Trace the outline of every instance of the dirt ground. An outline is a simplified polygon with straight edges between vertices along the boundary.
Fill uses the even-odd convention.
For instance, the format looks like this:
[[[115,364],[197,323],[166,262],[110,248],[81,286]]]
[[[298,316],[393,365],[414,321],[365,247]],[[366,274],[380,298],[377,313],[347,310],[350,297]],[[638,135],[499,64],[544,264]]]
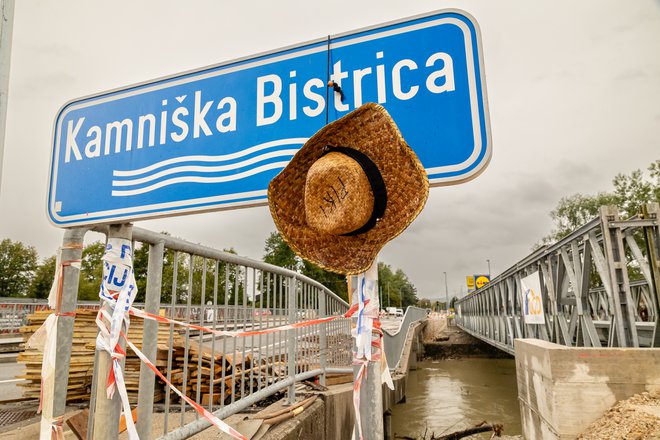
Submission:
[[[423,333],[423,342],[426,343],[435,342],[442,334],[446,330],[447,322],[445,318],[439,318],[435,319],[429,319]]]
[[[660,440],[660,390],[659,392],[638,394],[626,400],[620,401],[606,412],[602,417],[591,424],[578,438],[584,440],[609,440],[613,439],[630,440]]]
[[[508,358],[510,355],[460,330],[452,320],[448,324],[444,318],[428,320],[423,336],[424,352],[424,357],[431,359],[457,359],[468,357]]]

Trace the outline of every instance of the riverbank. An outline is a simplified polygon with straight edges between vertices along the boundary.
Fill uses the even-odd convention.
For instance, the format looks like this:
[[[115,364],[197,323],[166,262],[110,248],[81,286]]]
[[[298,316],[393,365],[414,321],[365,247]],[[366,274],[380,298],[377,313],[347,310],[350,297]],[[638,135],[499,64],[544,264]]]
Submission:
[[[502,351],[464,332],[457,327],[451,319],[448,325],[445,320],[429,320],[423,335],[424,359],[428,360],[459,359],[466,357],[479,357],[495,359],[513,359],[513,357]]]

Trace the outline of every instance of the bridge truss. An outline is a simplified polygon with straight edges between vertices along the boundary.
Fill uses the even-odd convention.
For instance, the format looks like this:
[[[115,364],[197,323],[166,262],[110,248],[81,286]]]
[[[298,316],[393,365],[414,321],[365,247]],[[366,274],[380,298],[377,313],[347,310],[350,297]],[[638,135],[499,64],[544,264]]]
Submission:
[[[616,207],[608,206],[601,207],[599,216],[556,243],[540,248],[476,291],[456,303],[456,323],[465,331],[509,353],[514,354],[514,338],[535,338],[567,346],[582,347],[660,347],[658,299],[660,295],[659,227],[660,209],[658,203],[651,203],[644,206],[641,214],[627,220],[621,220]],[[525,295],[521,279],[538,272],[540,278],[543,324],[530,324],[525,321]]]

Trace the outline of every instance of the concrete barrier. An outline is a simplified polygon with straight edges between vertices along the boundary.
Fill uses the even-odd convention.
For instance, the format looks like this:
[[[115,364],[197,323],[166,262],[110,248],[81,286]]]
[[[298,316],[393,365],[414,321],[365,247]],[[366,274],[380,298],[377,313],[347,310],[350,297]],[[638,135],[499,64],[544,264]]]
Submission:
[[[519,400],[524,438],[529,440],[542,439],[573,439],[619,400],[624,400],[637,393],[660,390],[660,349],[639,348],[571,348],[535,339],[515,339],[515,354]]]
[[[331,386],[329,391],[314,393],[321,395],[321,400],[317,402],[298,416],[275,427],[265,434],[262,440],[282,440],[306,438],[312,438],[316,440],[344,440],[352,437],[355,420],[353,405],[353,383]],[[412,323],[407,333],[402,348],[402,358],[392,375],[395,389],[391,390],[383,383],[383,411],[388,412],[395,404],[405,400],[405,395],[408,369],[414,367],[420,346],[418,342],[421,337],[421,333],[425,325],[425,321]]]

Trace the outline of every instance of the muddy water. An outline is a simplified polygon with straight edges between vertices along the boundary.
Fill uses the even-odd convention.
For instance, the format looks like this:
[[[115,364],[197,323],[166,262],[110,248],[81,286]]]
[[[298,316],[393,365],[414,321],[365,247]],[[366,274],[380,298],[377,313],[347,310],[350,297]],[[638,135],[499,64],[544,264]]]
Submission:
[[[521,433],[519,409],[517,398],[515,363],[514,359],[496,359],[466,358],[458,360],[440,360],[419,362],[417,371],[410,371],[407,384],[406,403],[395,405],[392,416],[392,426],[395,434],[421,438],[424,431],[428,428],[427,439],[433,431],[436,436],[468,428],[484,420],[490,423],[499,423],[504,425],[504,435],[516,435]],[[489,438],[490,434],[481,434],[482,438]]]

